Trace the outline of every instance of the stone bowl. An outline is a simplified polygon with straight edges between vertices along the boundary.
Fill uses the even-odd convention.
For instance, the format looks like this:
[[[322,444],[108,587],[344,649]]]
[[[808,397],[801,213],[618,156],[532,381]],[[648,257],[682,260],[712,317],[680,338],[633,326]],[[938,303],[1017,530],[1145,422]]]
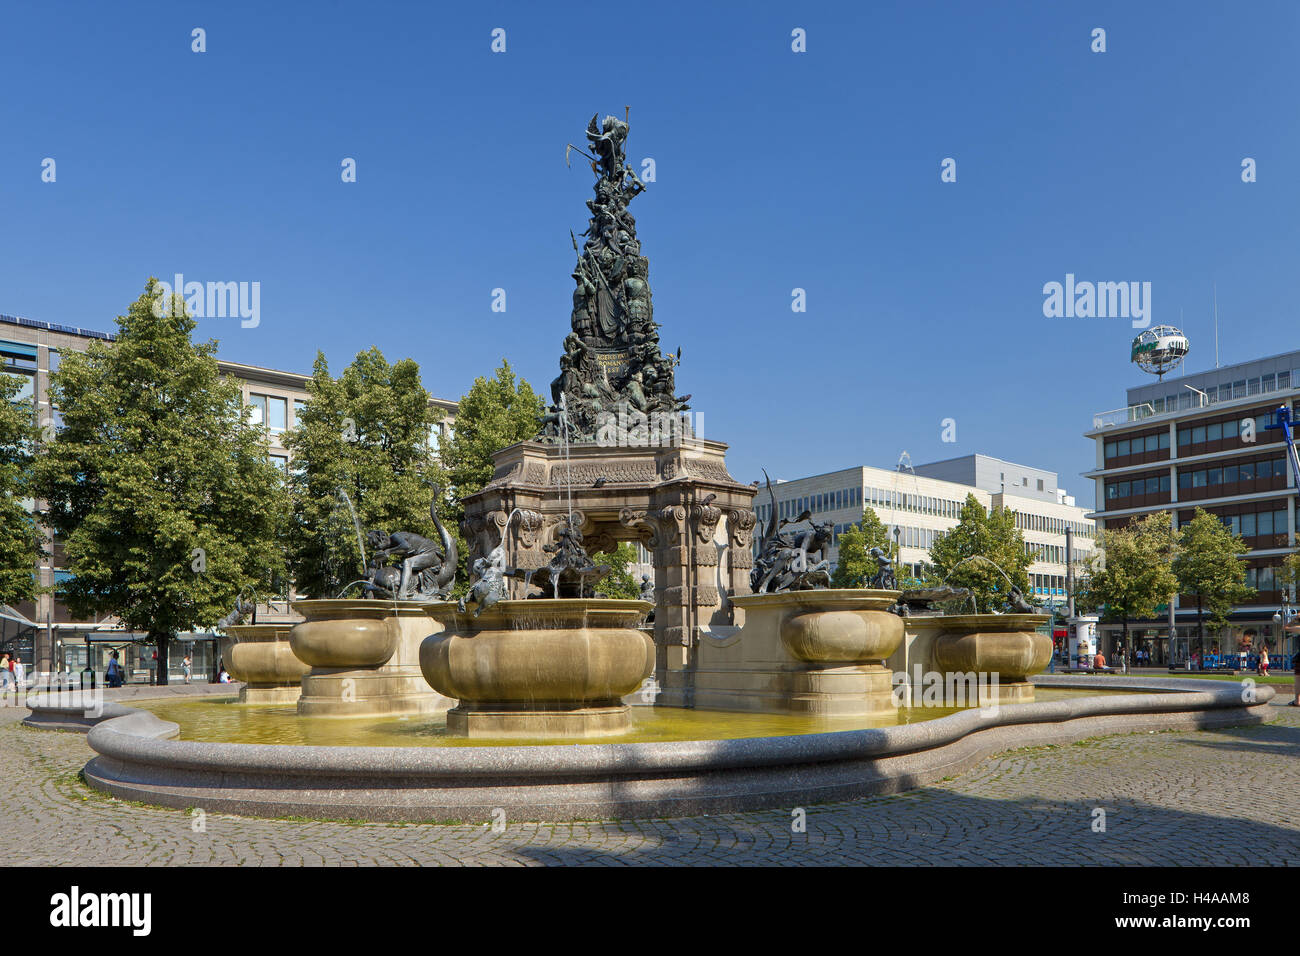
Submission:
[[[1053,643],[1051,638],[1034,630],[1050,619],[1048,615],[1034,614],[973,614],[939,617],[943,631],[935,640],[932,653],[936,669],[948,673],[997,673],[1001,683],[1019,682],[1045,669],[1051,658]]]
[[[795,660],[814,665],[854,665],[884,662],[900,645],[904,637],[904,620],[889,610],[897,601],[900,592],[868,589],[819,589],[771,594],[754,594],[733,599],[734,603],[746,609],[748,614],[776,611],[781,613],[780,640],[786,652]]]
[[[449,601],[423,605],[427,615],[444,625],[444,630],[427,638],[420,646],[420,665],[426,681],[442,695],[461,701],[462,707],[493,705],[542,709],[558,704],[566,706],[617,705],[621,697],[637,689],[652,670],[645,634],[637,626],[653,606],[649,602],[611,599],[537,599],[501,601],[475,619],[472,610],[462,613]]]
[[[311,669],[292,652],[289,638],[293,624],[267,624],[233,625],[225,629],[231,645],[223,651],[225,663],[232,678],[252,685],[265,686],[295,686]]]
[[[392,603],[379,600],[341,599],[318,599],[293,602],[292,607],[307,619],[291,628],[290,643],[293,655],[312,668],[341,669],[375,668],[386,664],[397,650],[400,634],[394,622]]]

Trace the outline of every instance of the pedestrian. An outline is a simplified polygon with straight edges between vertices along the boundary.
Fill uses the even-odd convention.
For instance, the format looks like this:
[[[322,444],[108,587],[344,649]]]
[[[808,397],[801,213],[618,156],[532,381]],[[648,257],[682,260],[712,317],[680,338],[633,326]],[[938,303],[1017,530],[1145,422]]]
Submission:
[[[109,687],[121,687],[123,683],[123,672],[118,659],[118,652],[114,650],[110,652],[110,657],[106,671],[106,680]]]
[[[5,651],[0,657],[0,693],[8,692],[11,688],[12,677],[9,665],[10,659],[10,655]]]
[[[182,665],[184,677],[184,681],[187,685],[191,682],[192,664],[191,656],[187,655],[183,658]]]
[[[20,691],[24,689],[26,682],[25,666],[22,661],[15,656],[11,662],[15,688]]]
[[[1258,665],[1258,673],[1260,677],[1268,677],[1269,659],[1267,645],[1264,645],[1261,649]]]

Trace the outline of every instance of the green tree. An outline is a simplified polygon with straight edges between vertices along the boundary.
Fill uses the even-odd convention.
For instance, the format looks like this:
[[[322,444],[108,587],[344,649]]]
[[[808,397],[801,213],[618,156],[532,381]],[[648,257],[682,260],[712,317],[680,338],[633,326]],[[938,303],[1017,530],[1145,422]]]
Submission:
[[[1278,577],[1280,587],[1289,590],[1294,601],[1296,595],[1296,591],[1300,589],[1300,550],[1286,556],[1279,570]]]
[[[295,458],[289,483],[293,512],[289,541],[290,565],[297,590],[313,598],[335,596],[345,585],[360,578],[365,570],[359,535],[371,530],[408,531],[438,540],[430,509],[433,486],[447,484],[431,449],[431,429],[444,415],[432,405],[415,360],[404,359],[390,365],[377,347],[360,352],[337,380],[331,376],[325,356],[319,352],[307,387],[310,397],[284,442]],[[437,504],[444,527],[452,508],[444,495]]]
[[[508,361],[504,361],[492,378],[477,377],[469,391],[459,402],[453,436],[445,443],[439,457],[447,473],[454,497],[458,500],[480,491],[493,477],[492,453],[511,445],[537,436],[543,409],[543,400],[523,378],[517,378]]]
[[[1000,610],[1008,598],[1011,584],[1027,596],[1031,588],[1027,570],[1032,560],[1026,549],[1021,531],[1016,527],[1015,513],[1007,509],[995,509],[990,515],[973,494],[969,494],[962,506],[958,526],[938,535],[930,551],[931,564],[926,577],[927,583],[937,585],[945,582],[952,586],[971,589],[978,611],[988,613]]]
[[[591,555],[593,563],[597,565],[608,564],[611,570],[593,584],[593,591],[601,593],[610,598],[636,600],[640,595],[640,583],[628,568],[637,562],[636,548],[628,542],[620,542],[612,552],[596,552]]]
[[[1179,585],[1179,593],[1195,596],[1197,600],[1198,622],[1198,645],[1203,655],[1205,614],[1208,608],[1210,628],[1217,633],[1225,626],[1234,606],[1247,600],[1257,592],[1245,584],[1246,566],[1242,558],[1250,549],[1241,537],[1234,535],[1218,517],[1198,507],[1192,520],[1183,526],[1179,533],[1179,549],[1172,566]]]
[[[92,343],[84,353],[66,353],[50,382],[51,401],[63,414],[63,427],[36,460],[36,487],[49,504],[46,520],[62,538],[73,577],[59,592],[77,615],[113,614],[157,646],[159,683],[166,683],[170,638],[177,633],[212,624],[230,609],[239,593],[266,593],[283,573],[282,536],[288,512],[282,473],[269,461],[265,428],[248,422],[239,382],[221,377],[215,357],[216,343],[194,344],[190,338],[195,326],[179,296],[164,304],[155,279],[150,279],[143,294],[117,322],[119,330],[116,343]]]
[[[1129,650],[1128,623],[1130,618],[1143,618],[1153,616],[1157,605],[1171,599],[1177,588],[1177,581],[1171,568],[1178,548],[1177,534],[1173,531],[1169,512],[1157,512],[1125,527],[1103,531],[1078,605],[1097,607],[1106,620],[1120,620],[1123,625],[1123,647],[1126,654]]]
[[[43,554],[40,534],[33,516],[24,505],[24,500],[32,497],[30,482],[36,433],[32,401],[14,401],[24,384],[23,378],[0,374],[0,604],[13,604],[33,598],[37,591],[35,572],[38,558]]]
[[[896,560],[897,550],[888,530],[880,520],[873,508],[864,508],[861,521],[838,536],[838,561],[832,580],[832,588],[865,587],[865,580],[877,574],[878,563],[869,555],[872,548],[879,547],[892,560]]]

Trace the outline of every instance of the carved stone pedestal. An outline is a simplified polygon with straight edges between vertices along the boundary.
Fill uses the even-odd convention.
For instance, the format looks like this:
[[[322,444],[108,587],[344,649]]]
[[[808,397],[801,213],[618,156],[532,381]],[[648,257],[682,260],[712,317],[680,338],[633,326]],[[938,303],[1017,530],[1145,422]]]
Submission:
[[[737,482],[725,469],[725,443],[684,437],[668,447],[629,447],[582,444],[569,446],[567,460],[560,446],[532,441],[509,446],[494,455],[494,478],[482,491],[465,499],[465,528],[471,559],[484,555],[500,543],[511,512],[518,507],[524,513],[510,524],[506,542],[507,564],[524,569],[543,567],[551,557],[544,549],[571,511],[589,552],[613,550],[621,540],[644,544],[653,557],[655,585],[656,682],[662,687],[670,671],[690,670],[701,633],[735,624],[730,596],[748,594],[755,516],[751,508],[756,488]],[[510,580],[510,598],[526,598],[524,581]]]

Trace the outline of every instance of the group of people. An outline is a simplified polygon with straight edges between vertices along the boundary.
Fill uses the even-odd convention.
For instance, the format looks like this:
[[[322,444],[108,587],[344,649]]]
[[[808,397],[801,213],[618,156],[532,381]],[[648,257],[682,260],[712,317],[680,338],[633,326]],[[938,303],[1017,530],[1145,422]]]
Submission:
[[[26,678],[25,665],[13,655],[4,651],[0,656],[0,692],[6,693],[23,689],[26,684]]]

